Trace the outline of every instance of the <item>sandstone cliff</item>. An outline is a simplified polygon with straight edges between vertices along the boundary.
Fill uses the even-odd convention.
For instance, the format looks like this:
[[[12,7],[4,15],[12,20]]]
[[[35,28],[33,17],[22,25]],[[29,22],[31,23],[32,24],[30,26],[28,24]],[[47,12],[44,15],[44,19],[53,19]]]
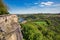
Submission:
[[[18,22],[18,17],[15,15],[0,15],[0,30],[2,30],[4,33],[4,37],[5,39],[8,40],[22,40],[22,36],[20,28],[21,28],[21,27]],[[4,38],[2,37],[1,36],[0,34],[0,37],[1,38]],[[0,32],[1,32],[2,31],[0,31]],[[10,35],[10,36],[9,37],[9,35]]]

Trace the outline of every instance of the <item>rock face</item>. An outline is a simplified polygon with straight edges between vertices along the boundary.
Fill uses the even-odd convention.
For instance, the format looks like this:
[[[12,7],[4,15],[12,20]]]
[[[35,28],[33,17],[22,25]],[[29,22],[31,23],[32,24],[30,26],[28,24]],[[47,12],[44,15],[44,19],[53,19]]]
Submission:
[[[20,30],[21,27],[18,22],[18,17],[15,15],[0,15],[0,40],[22,40],[22,39],[21,28]]]

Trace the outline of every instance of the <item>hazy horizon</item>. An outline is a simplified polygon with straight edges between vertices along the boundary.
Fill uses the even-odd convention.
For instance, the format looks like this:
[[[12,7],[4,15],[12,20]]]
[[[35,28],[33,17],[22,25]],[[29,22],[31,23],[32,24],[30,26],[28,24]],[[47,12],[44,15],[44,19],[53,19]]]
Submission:
[[[4,0],[5,4],[7,4],[7,5],[9,9],[8,11],[12,14],[30,14],[35,13],[33,14],[38,13],[60,13],[60,0]]]

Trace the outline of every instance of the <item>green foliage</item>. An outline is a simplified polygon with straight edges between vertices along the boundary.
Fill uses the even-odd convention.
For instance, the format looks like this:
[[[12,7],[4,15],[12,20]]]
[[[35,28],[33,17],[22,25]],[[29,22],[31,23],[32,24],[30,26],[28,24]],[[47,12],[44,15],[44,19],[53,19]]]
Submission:
[[[2,2],[4,0],[0,0],[0,15],[5,14],[9,14],[9,11],[8,13],[7,9],[6,5]]]
[[[42,36],[43,36],[41,32],[33,25],[31,24],[33,23],[29,23],[25,24],[21,24],[22,28],[23,28],[22,32],[24,36],[23,35],[24,39],[29,40],[42,40]]]
[[[60,34],[59,34],[55,36],[55,40],[60,40]]]
[[[60,17],[59,16],[55,16],[55,15],[50,15],[49,18],[48,15],[46,16],[46,15],[33,15],[34,17],[36,17],[36,19],[32,19],[29,17],[27,19],[29,19],[29,20],[31,19],[31,21],[29,21],[27,20],[27,23],[24,24],[21,24],[22,27],[22,33],[23,33],[23,36],[25,40],[60,40]],[[31,15],[30,15],[31,16]],[[30,18],[30,19],[29,18]],[[38,18],[38,19],[37,18]]]

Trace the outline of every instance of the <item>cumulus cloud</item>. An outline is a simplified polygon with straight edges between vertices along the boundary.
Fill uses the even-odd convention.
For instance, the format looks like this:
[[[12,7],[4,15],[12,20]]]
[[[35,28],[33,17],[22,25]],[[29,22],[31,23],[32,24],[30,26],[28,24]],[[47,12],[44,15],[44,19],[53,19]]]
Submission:
[[[50,1],[46,2],[41,2],[41,5],[50,6],[54,4],[54,2],[48,2]]]

